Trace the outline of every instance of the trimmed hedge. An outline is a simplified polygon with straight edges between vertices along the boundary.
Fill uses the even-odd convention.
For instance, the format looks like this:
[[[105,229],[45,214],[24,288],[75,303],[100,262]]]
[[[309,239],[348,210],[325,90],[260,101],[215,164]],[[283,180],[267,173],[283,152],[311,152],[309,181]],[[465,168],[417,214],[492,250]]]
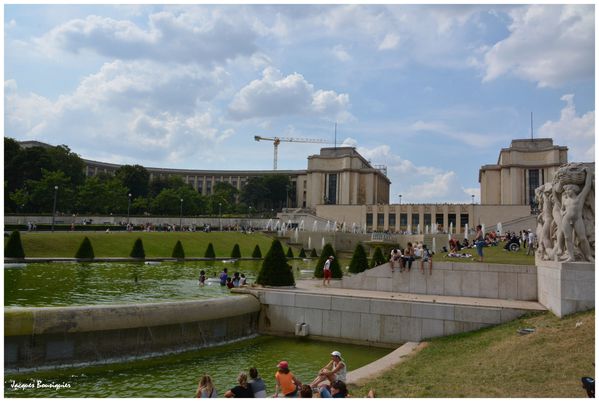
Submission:
[[[306,258],[306,253],[303,247],[300,251],[298,257],[302,258]]]
[[[180,240],[178,240],[174,247],[172,254],[172,257],[177,259],[180,260],[185,258],[185,253],[182,244]]]
[[[349,272],[355,273],[359,273],[364,271],[369,268],[369,264],[367,256],[363,246],[360,242],[355,249],[350,262],[349,268]]]
[[[20,236],[20,232],[18,230],[14,230],[11,234],[9,238],[5,247],[4,254],[5,258],[16,258],[21,259],[25,258],[25,253],[22,244]]]
[[[82,240],[82,241],[75,255],[75,259],[93,260],[95,257],[94,251],[91,242],[87,236]]]
[[[314,247],[311,251],[310,256],[312,258],[317,258],[318,256],[318,255],[315,248]]]
[[[138,238],[135,242],[131,251],[130,256],[132,258],[145,259],[145,252],[142,240],[141,238]]]
[[[286,255],[287,258],[294,258],[294,256],[293,251],[291,247],[289,247],[287,252]]]
[[[204,255],[205,258],[215,258],[216,256],[212,243],[209,243],[207,247],[206,251]]]
[[[332,278],[342,278],[343,274],[336,255],[334,249],[330,243],[326,243],[324,247],[319,258],[314,271],[314,276],[317,278],[323,278],[324,276],[323,269],[325,261],[327,260],[329,256],[333,256],[334,258],[330,265],[332,276]]]
[[[256,245],[253,251],[252,256],[254,258],[262,258],[262,254],[259,245]]]
[[[231,258],[241,258],[241,255],[240,248],[238,244],[235,244],[232,250],[231,254]]]
[[[383,254],[382,250],[380,247],[376,247],[372,258],[371,261],[370,268],[375,267],[383,264],[387,262],[387,260]]]
[[[282,246],[279,240],[275,239],[272,243],[271,247],[264,259],[261,269],[255,283],[268,286],[291,286],[295,285],[295,282],[291,266],[287,262]]]

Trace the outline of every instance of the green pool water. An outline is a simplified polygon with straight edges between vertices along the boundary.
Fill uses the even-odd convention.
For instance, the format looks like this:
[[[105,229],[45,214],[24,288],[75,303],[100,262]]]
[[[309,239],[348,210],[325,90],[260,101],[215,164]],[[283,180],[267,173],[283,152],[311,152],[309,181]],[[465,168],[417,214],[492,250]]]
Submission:
[[[262,261],[238,261],[230,264],[220,261],[189,261],[184,263],[164,262],[157,265],[138,263],[31,263],[24,267],[4,269],[4,305],[28,307],[142,303],[158,302],[168,300],[180,300],[222,297],[229,295],[229,290],[209,281],[205,287],[198,286],[199,270],[205,270],[207,277],[216,279],[223,268],[227,268],[230,275],[236,271],[245,274],[250,283],[254,281],[261,267]],[[297,279],[303,275],[312,276],[307,270],[313,270],[316,261],[292,260],[290,263]]]
[[[304,339],[261,336],[256,338],[218,347],[171,356],[108,366],[98,366],[76,369],[55,370],[42,373],[15,375],[5,374],[4,389],[5,397],[136,397],[193,397],[200,376],[205,373],[210,374],[215,382],[219,397],[223,397],[224,392],[236,385],[236,378],[240,371],[248,371],[250,367],[256,367],[266,384],[268,393],[274,392],[274,375],[277,363],[281,360],[289,361],[291,371],[304,382],[312,381],[319,369],[329,361],[331,351],[336,350],[340,351],[350,371],[376,360],[390,352],[389,349],[332,343],[311,341]],[[69,386],[61,389],[46,388],[52,384]],[[33,388],[24,388],[18,389],[13,386],[25,387],[29,384],[33,384]]]

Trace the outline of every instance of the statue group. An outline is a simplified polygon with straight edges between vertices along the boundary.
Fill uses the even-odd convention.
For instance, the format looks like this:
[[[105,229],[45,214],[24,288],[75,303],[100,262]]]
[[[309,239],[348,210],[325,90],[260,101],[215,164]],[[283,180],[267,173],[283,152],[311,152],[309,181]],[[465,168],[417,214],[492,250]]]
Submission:
[[[579,163],[570,163],[559,168],[554,177],[552,182],[544,184],[536,189],[536,201],[538,205],[539,213],[537,220],[537,233],[538,243],[537,256],[544,260],[567,261],[583,261],[594,262],[595,231],[594,202],[594,172],[592,168]]]

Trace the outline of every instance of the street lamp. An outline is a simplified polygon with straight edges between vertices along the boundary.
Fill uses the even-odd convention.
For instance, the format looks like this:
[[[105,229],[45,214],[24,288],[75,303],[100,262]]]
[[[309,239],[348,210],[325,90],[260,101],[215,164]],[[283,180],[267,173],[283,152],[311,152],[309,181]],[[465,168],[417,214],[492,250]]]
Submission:
[[[475,195],[473,195],[475,194],[471,195],[472,199],[472,204],[474,205],[475,202],[474,201]]]
[[[128,200],[127,217],[127,229],[129,229],[130,219],[130,212],[131,198],[132,194],[130,192],[128,195]]]
[[[54,232],[55,216],[56,209],[57,197],[58,186],[54,186],[54,200],[53,205],[52,222],[51,231]]]
[[[401,207],[402,199],[402,194],[399,194],[399,204]]]
[[[221,204],[220,202],[218,203],[219,209],[219,230],[222,231],[222,224],[221,217],[222,219],[221,212]]]
[[[181,197],[180,202],[180,231],[182,231],[182,212],[183,204],[183,200]]]

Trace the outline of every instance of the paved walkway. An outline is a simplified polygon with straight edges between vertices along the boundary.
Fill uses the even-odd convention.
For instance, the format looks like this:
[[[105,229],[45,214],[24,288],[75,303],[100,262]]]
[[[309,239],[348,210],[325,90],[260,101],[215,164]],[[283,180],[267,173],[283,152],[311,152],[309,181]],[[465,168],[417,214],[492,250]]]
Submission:
[[[306,293],[353,297],[362,297],[388,300],[409,301],[427,303],[434,303],[472,306],[506,308],[539,311],[546,311],[546,307],[535,301],[527,301],[466,297],[418,294],[394,292],[376,291],[353,289],[344,289],[337,286],[323,288],[321,280],[296,280],[296,288],[282,289],[276,290],[289,291],[297,293]]]

